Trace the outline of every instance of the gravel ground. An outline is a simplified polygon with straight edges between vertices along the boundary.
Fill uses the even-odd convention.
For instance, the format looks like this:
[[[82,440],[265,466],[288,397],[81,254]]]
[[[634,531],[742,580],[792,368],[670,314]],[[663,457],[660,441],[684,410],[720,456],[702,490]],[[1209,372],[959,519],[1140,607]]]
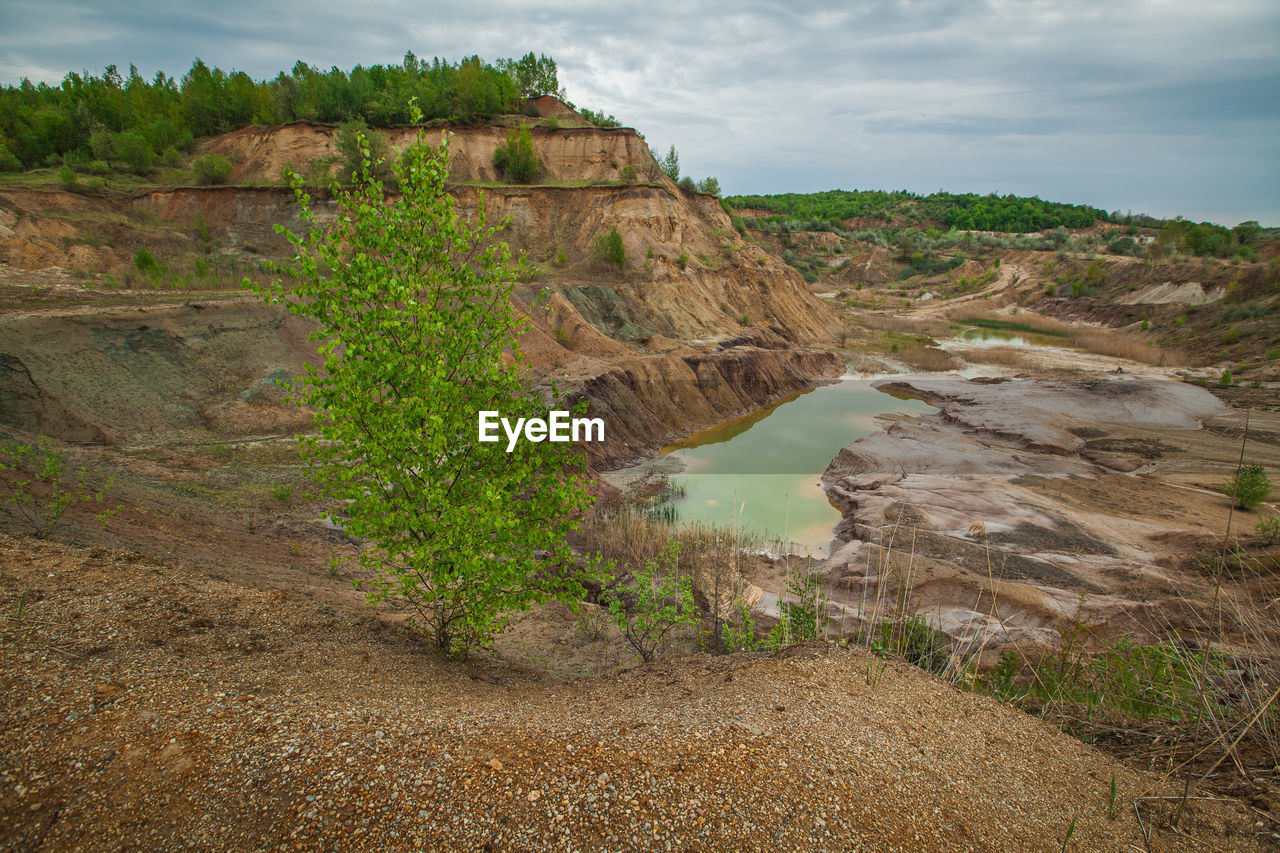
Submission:
[[[127,553],[0,538],[0,850],[400,850],[1061,850],[1100,850],[1147,850],[1131,800],[1173,795],[1175,787],[1121,765],[1027,714],[951,687],[905,664],[880,661],[860,650],[815,644],[755,655],[679,657],[608,676],[565,680],[535,669],[480,657],[464,663],[437,660],[412,633],[372,616],[277,592],[245,588]],[[1168,824],[1170,800],[1143,799],[1139,806],[1152,850],[1269,849],[1274,830],[1234,803],[1193,800],[1177,833]],[[1113,819],[1108,805],[1113,776],[1119,791]]]

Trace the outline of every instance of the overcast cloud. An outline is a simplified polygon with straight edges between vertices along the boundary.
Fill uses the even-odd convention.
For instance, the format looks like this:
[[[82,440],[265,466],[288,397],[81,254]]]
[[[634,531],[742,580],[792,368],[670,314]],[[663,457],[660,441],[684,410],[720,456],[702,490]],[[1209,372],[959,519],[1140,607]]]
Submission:
[[[408,49],[422,57],[519,56],[531,50],[555,56],[570,100],[605,111],[643,132],[656,151],[676,144],[685,173],[717,176],[727,193],[762,193],[847,188],[1008,192],[1166,216],[1177,215],[1232,224],[1249,218],[1280,226],[1280,4],[1272,0],[868,0],[864,2],[580,2],[360,3],[319,0],[305,4],[260,0],[194,4],[140,0],[127,3],[6,0],[0,12],[0,81],[59,80],[68,71],[136,64],[148,78],[159,70],[180,76],[197,56],[211,64],[266,78],[300,60],[322,67],[398,62]]]

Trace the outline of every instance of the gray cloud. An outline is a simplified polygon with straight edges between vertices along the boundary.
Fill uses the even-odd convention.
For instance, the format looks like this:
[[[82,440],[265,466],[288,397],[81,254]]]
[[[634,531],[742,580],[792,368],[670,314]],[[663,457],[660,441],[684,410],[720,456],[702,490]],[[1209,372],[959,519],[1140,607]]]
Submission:
[[[67,71],[136,63],[148,77],[159,70],[181,75],[195,58],[262,77],[290,67],[297,58],[321,67],[396,62],[407,49],[425,57],[516,56],[532,50],[556,56],[571,100],[615,114],[644,132],[656,149],[675,143],[688,173],[717,175],[728,192],[808,191],[835,187],[1016,192],[1107,207],[1234,222],[1249,218],[1280,225],[1280,8],[1270,0],[1109,0],[903,0],[709,3],[660,0],[604,4],[483,0],[465,5],[439,3],[231,2],[199,5],[176,2],[84,3],[17,0],[0,13],[0,78],[11,83],[23,76],[55,82]]]

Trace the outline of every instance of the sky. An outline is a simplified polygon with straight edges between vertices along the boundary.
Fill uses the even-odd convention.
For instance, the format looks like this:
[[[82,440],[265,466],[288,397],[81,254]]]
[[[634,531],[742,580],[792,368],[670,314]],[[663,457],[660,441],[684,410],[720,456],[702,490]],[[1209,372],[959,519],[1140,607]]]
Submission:
[[[398,62],[410,49],[420,57],[517,57],[531,51],[555,57],[568,98],[579,106],[601,109],[643,132],[655,152],[676,145],[684,174],[717,177],[726,194],[809,192],[832,188],[1012,193],[1165,217],[1280,226],[1280,3],[1275,0],[798,0],[794,2],[667,0],[609,2],[480,0],[465,3],[236,0],[187,4],[181,0],[0,0],[0,84],[27,78],[55,83],[71,70],[100,74],[107,64],[181,76],[196,58],[263,79],[302,61],[323,68]]]

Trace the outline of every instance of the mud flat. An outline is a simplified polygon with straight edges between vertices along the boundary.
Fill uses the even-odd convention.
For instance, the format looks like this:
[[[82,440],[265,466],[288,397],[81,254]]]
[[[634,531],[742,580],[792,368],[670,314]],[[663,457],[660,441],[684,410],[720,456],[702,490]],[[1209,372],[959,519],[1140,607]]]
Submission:
[[[1231,411],[1206,390],[1183,382],[1125,374],[1084,380],[901,378],[874,383],[882,390],[921,397],[938,407],[934,414],[899,418],[887,429],[844,447],[822,476],[824,489],[844,515],[835,532],[840,545],[823,567],[833,600],[868,620],[901,606],[924,613],[940,629],[960,639],[984,638],[994,647],[1009,642],[1057,643],[1062,621],[1078,616],[1117,631],[1179,628],[1203,603],[1207,584],[1194,559],[1221,542],[1230,502],[1215,490],[1234,468],[1240,452],[1240,437],[1228,435],[1244,414]],[[1276,444],[1254,442],[1248,459],[1270,466],[1280,462]]]

